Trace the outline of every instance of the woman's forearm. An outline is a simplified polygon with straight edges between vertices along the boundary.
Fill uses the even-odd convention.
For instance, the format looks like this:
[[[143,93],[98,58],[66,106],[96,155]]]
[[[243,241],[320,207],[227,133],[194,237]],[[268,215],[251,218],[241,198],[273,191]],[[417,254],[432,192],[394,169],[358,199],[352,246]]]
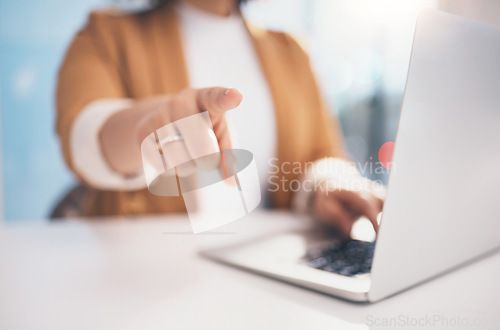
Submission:
[[[134,102],[131,108],[125,109],[114,114],[105,122],[100,131],[99,135],[99,139],[103,156],[110,168],[119,173],[125,176],[134,175],[140,172],[142,164],[141,158],[140,145],[137,134],[137,125],[148,113],[162,102],[164,102],[164,97],[155,97]]]
[[[224,115],[226,111],[237,107],[242,100],[242,95],[238,90],[221,87],[212,87],[200,89],[185,89],[173,95],[157,97],[137,101],[129,108],[118,112],[113,115],[105,122],[100,131],[99,138],[102,154],[110,168],[120,174],[127,176],[138,174],[141,170],[142,163],[140,145],[143,139],[152,132],[161,127],[182,118],[205,111],[209,113],[210,118],[218,143],[223,149],[231,146]],[[189,149],[189,145],[182,148],[185,154]],[[176,157],[181,155],[172,154],[172,157]],[[190,146],[195,149],[201,146]],[[193,132],[201,128],[193,128]]]
[[[141,117],[141,113],[134,107],[120,111],[111,116],[103,125],[99,134],[99,139],[101,146],[101,150],[104,158],[110,167],[115,171],[126,176],[129,175],[137,174],[140,169],[141,164],[140,151],[139,146],[135,137],[134,131],[136,123]]]

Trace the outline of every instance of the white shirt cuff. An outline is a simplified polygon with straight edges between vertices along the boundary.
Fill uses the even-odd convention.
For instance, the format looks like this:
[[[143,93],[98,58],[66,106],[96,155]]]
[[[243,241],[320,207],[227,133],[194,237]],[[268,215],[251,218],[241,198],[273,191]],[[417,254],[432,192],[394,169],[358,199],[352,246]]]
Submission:
[[[73,124],[70,135],[70,152],[74,168],[80,175],[85,182],[95,188],[103,190],[115,190],[124,191],[139,190],[146,187],[146,181],[142,172],[132,176],[124,176],[110,168],[103,156],[101,150],[99,138],[100,131],[105,122],[114,114],[125,109],[131,108],[132,100],[128,99],[101,99],[90,103],[80,112]]]
[[[334,190],[337,189],[343,189],[355,191],[369,191],[377,197],[381,199],[385,199],[386,190],[383,185],[375,181],[370,180],[362,176],[353,164],[338,158],[323,158],[313,163],[303,178],[302,188],[295,193],[292,202],[292,208],[296,211],[302,213],[310,212],[311,201],[316,191],[320,189]]]

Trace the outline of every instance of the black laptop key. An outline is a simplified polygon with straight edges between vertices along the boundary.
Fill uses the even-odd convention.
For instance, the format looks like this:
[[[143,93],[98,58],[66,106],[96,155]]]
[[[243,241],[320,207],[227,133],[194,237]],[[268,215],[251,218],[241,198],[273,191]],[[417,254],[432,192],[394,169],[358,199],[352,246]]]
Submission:
[[[313,259],[309,261],[312,267],[317,268],[321,268],[327,266],[329,262],[326,258],[322,257],[315,259]]]
[[[356,240],[352,240],[341,244],[336,244],[319,251],[315,251],[307,254],[305,258],[308,266],[315,268],[347,276],[353,276],[359,274],[370,273],[375,243],[376,242],[369,242]]]

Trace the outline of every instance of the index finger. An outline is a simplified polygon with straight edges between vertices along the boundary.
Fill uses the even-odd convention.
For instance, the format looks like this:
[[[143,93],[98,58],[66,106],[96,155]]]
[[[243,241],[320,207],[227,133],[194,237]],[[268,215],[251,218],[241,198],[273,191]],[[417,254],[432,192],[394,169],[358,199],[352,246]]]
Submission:
[[[332,191],[339,200],[347,205],[355,211],[368,218],[372,224],[374,228],[375,232],[379,233],[378,232],[379,225],[377,220],[378,212],[377,208],[367,199],[363,197],[358,193],[353,191],[345,190]]]
[[[242,94],[236,88],[215,87],[210,88],[205,88],[196,90],[196,101],[199,108],[203,111],[208,111],[213,124],[216,125],[222,119],[225,112],[235,108],[240,104],[243,98]]]

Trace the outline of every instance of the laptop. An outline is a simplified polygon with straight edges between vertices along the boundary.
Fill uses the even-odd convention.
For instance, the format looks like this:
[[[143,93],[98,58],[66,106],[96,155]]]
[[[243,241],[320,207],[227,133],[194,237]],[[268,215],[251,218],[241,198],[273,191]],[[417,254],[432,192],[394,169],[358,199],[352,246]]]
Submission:
[[[320,292],[353,301],[376,302],[484,256],[498,251],[500,246],[500,29],[453,15],[434,10],[425,10],[419,17],[416,28],[410,64],[385,204],[382,212],[380,228],[376,242],[357,240],[345,242],[326,236],[324,231],[314,229],[295,232],[287,232],[251,242],[205,251],[202,254],[212,259]]]

